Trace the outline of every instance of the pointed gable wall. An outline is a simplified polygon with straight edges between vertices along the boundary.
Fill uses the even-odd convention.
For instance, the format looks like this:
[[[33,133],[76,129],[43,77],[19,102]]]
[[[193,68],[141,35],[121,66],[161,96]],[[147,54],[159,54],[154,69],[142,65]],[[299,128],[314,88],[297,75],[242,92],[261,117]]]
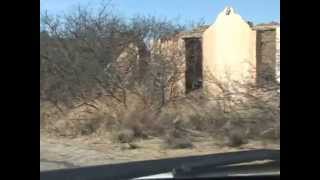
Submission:
[[[255,69],[255,54],[256,34],[254,30],[252,30],[248,23],[241,18],[238,14],[236,14],[232,8],[227,8],[219,14],[214,24],[209,27],[204,33],[202,37],[203,45],[203,64],[205,73],[204,78],[204,86],[210,86],[212,77],[216,78],[220,81],[230,82],[230,80],[243,81],[245,80],[254,82],[254,74],[253,69]]]

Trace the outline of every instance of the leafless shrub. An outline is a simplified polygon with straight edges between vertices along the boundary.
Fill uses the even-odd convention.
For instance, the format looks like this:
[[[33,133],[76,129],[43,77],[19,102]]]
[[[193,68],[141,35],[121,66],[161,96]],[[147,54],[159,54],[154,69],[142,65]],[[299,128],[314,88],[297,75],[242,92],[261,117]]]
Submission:
[[[213,116],[210,116],[205,114],[203,115],[196,114],[192,116],[189,119],[189,121],[191,129],[194,129],[200,131],[206,131],[213,126],[212,121]]]
[[[40,95],[41,101],[48,101],[55,105],[60,111],[63,111],[62,105],[68,108],[74,108],[74,102],[77,101],[88,103],[104,96],[112,97],[127,108],[127,94],[134,93],[139,95],[146,101],[152,97],[158,97],[152,100],[158,100],[163,105],[165,101],[164,89],[170,92],[170,97],[174,96],[173,89],[173,84],[180,78],[175,63],[179,54],[175,54],[167,56],[156,50],[158,47],[152,42],[157,42],[164,38],[172,36],[183,30],[184,27],[164,19],[158,19],[154,17],[148,17],[138,16],[133,18],[127,23],[121,18],[110,11],[108,3],[101,5],[94,14],[89,8],[83,7],[78,7],[75,11],[64,16],[52,16],[45,12],[41,13],[40,55],[41,67],[40,72],[41,76],[40,81]],[[159,87],[158,88],[155,81],[159,80],[159,74],[154,71],[160,67],[167,72],[162,73]],[[163,92],[155,96],[155,89],[159,89]],[[123,53],[128,53],[124,60],[121,60]]]
[[[117,122],[115,118],[105,112],[99,110],[92,113],[86,112],[85,108],[84,110],[74,111],[70,110],[68,114],[60,117],[55,120],[50,119],[46,120],[51,123],[46,125],[45,128],[46,131],[58,136],[76,137],[79,136],[87,136],[96,134],[97,135],[104,135],[106,131],[110,130],[115,126]]]
[[[84,121],[80,123],[80,128],[79,126],[80,131],[80,135],[90,135],[96,132],[100,128],[102,124],[104,119],[103,118],[103,117],[96,116],[98,117],[94,117],[90,119],[88,119],[82,120]]]
[[[249,82],[241,82],[229,79],[226,83],[216,79],[207,75],[208,78],[214,86],[218,89],[220,93],[211,96],[210,101],[218,102],[218,108],[222,111],[221,118],[230,125],[234,125],[230,129],[237,131],[236,133],[229,131],[224,133],[231,138],[228,139],[234,139],[237,143],[233,144],[240,144],[240,139],[252,139],[271,138],[271,134],[275,135],[277,130],[280,125],[280,109],[279,105],[280,99],[280,94],[279,92],[280,84],[273,82],[268,83],[268,85],[260,86],[262,85],[257,86]],[[277,136],[273,136],[274,140]]]

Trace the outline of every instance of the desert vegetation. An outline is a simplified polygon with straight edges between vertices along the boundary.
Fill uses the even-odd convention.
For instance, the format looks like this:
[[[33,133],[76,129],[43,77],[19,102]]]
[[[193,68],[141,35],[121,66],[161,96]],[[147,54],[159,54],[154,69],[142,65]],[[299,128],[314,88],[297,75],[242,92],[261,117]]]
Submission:
[[[184,76],[184,49],[176,48],[168,53],[165,47],[158,45],[169,39],[174,38],[180,33],[201,25],[201,23],[196,23],[192,25],[182,25],[165,19],[161,19],[150,16],[137,16],[130,19],[125,19],[113,13],[107,3],[94,11],[84,7],[78,7],[74,12],[61,16],[54,16],[42,11],[41,18],[40,41],[40,82],[41,130],[56,136],[72,137],[111,134],[114,143],[131,143],[139,139],[146,139],[156,137],[162,138],[166,148],[192,148],[195,137],[207,137],[219,139],[227,146],[240,146],[251,140],[261,140],[280,141],[280,121],[279,92],[280,84],[275,83],[266,87],[257,87],[251,84],[242,84],[238,82],[229,82],[228,86],[221,82],[211,81],[223,92],[218,95],[209,95],[200,89],[185,95],[180,89]],[[138,148],[132,144],[131,148]]]

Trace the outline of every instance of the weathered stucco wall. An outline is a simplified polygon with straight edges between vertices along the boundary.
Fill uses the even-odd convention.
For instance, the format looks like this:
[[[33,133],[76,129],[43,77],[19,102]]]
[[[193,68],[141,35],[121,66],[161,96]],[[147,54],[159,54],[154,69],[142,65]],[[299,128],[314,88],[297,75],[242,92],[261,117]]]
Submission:
[[[202,38],[203,44],[203,64],[205,73],[204,78],[204,87],[211,87],[212,79],[213,77],[222,82],[241,81],[245,81],[254,82],[254,78],[255,72],[254,72],[256,60],[255,48],[256,40],[256,32],[252,30],[246,21],[245,21],[231,9],[226,8],[224,11],[219,14],[214,24],[209,27],[204,33]]]

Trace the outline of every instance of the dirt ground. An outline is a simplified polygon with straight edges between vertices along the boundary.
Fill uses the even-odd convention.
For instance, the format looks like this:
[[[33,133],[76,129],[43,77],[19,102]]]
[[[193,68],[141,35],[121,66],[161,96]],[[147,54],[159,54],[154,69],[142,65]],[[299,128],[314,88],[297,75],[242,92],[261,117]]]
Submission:
[[[96,136],[73,138],[75,139],[65,138],[57,138],[41,132],[40,145],[40,169],[54,169],[70,167],[77,167],[118,163],[125,162],[146,160],[188,156],[237,151],[242,150],[257,149],[261,148],[270,149],[281,149],[278,144],[264,142],[252,141],[240,147],[234,148],[227,147],[212,139],[207,139],[199,138],[193,143],[195,147],[187,149],[169,149],[164,147],[161,139],[157,138],[153,138],[145,140],[140,140],[133,143],[137,146],[135,149],[130,149],[128,144],[113,143],[110,139],[110,137],[100,137]],[[55,163],[57,166],[44,167],[50,163]]]

